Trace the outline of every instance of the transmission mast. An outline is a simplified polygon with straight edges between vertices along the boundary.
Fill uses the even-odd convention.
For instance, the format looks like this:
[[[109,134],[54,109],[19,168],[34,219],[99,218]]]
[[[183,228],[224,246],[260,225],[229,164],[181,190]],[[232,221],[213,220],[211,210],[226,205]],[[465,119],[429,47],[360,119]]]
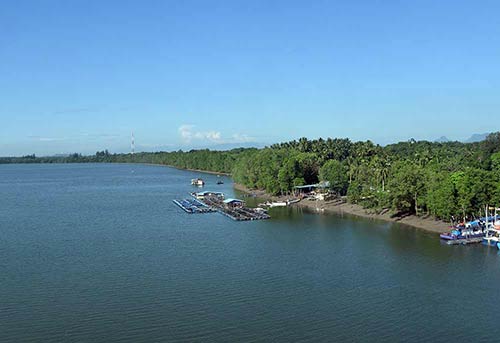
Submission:
[[[131,134],[131,154],[133,155],[135,152],[135,139],[133,131]]]

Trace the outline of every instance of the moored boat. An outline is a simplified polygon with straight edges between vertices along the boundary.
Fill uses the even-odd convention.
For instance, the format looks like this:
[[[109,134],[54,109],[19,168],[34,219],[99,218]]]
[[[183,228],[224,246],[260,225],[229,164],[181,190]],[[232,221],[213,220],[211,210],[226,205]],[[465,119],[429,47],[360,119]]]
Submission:
[[[499,238],[500,234],[500,230],[497,229],[493,227],[490,227],[490,228],[486,230],[486,234],[483,238],[482,243],[483,245],[494,246],[498,246],[499,241],[500,242]]]
[[[192,185],[200,187],[204,186],[205,183],[203,179],[199,178],[195,178],[197,179],[192,179],[191,182]]]
[[[259,204],[259,206],[272,208],[275,207],[285,207],[295,203],[297,203],[302,199],[298,198],[296,199],[289,199],[285,201],[273,201],[275,202],[268,201],[265,203]]]
[[[469,238],[479,238],[485,236],[485,232],[482,230],[475,230],[458,228],[454,228],[449,232],[447,232],[440,234],[440,238],[444,240],[453,240]]]
[[[493,208],[495,212],[494,216],[488,216],[488,209],[491,209],[486,205],[485,218],[485,236],[482,241],[482,245],[495,246],[499,247],[500,239],[500,227],[496,224],[498,224],[498,219],[497,212],[498,208]]]
[[[267,205],[268,206],[272,208],[275,207],[285,207],[289,204],[286,202],[268,202]]]

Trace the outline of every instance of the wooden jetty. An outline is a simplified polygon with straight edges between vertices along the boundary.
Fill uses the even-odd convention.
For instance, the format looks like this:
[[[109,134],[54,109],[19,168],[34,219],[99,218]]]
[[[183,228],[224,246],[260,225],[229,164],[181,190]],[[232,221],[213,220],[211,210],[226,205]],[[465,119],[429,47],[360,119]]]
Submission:
[[[482,237],[475,237],[473,238],[467,238],[451,240],[446,241],[446,244],[451,245],[461,245],[474,244],[481,243],[483,239]]]

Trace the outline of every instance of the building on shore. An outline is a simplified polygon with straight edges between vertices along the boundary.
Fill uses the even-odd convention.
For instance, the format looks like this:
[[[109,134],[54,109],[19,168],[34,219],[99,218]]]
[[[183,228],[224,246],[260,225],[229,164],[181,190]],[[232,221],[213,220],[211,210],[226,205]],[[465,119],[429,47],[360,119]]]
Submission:
[[[328,181],[323,181],[316,184],[305,185],[299,186],[295,186],[294,189],[298,194],[307,194],[312,192],[323,193],[327,193],[330,186],[330,182]]]

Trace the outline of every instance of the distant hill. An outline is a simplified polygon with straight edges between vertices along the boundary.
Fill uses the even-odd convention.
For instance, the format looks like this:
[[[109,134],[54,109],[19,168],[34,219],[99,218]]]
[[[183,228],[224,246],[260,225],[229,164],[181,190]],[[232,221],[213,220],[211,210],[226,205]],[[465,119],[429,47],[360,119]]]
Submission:
[[[443,143],[450,142],[450,141],[446,136],[442,136],[436,140],[434,141],[438,143]]]
[[[487,137],[490,133],[484,133],[480,134],[474,134],[468,138],[467,139],[459,140],[460,141],[464,143],[471,143],[480,142],[486,139]],[[435,140],[434,142],[439,143],[453,142],[451,140],[445,136],[441,136],[441,137]]]
[[[484,133],[480,134],[474,134],[466,140],[463,142],[467,143],[471,143],[480,142],[486,139],[487,137],[490,133]]]

